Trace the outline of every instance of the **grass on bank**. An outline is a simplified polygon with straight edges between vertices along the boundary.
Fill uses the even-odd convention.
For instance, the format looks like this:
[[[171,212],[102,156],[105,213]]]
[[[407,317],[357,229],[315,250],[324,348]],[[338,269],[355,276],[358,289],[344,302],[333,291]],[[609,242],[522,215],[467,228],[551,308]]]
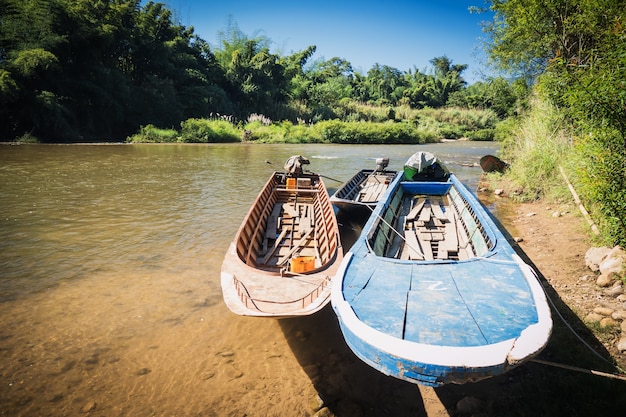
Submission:
[[[511,119],[499,126],[497,134],[502,140],[502,153],[501,158],[509,163],[510,167],[504,176],[496,174],[490,176],[491,182],[498,184],[498,188],[506,189],[509,195],[521,201],[532,201],[544,198],[557,201],[563,198],[571,198],[558,169],[571,157],[571,140],[569,134],[564,130],[563,117],[558,110],[546,103],[536,100],[529,113],[518,119]]]
[[[490,141],[495,139],[496,129],[499,120],[494,112],[489,110],[445,109],[429,109],[415,110],[405,106],[394,108],[383,108],[362,104],[350,103],[345,109],[343,120],[325,120],[314,123],[301,122],[296,124],[288,121],[274,122],[261,115],[253,115],[245,122],[233,123],[231,117],[220,116],[204,119],[190,119],[181,123],[180,130],[162,129],[152,125],[142,126],[139,132],[127,138],[127,142],[136,143],[178,142],[191,143],[253,142],[260,143],[342,143],[365,144],[413,144],[434,142],[440,139],[457,139],[465,137],[474,140]]]
[[[535,100],[529,112],[519,120],[510,119],[497,126],[496,137],[502,137],[502,158],[511,165],[506,174],[490,174],[488,179],[492,187],[504,189],[509,196],[522,201],[532,201],[542,199],[553,202],[572,201],[572,195],[560,171],[562,167],[593,220],[600,230],[599,236],[593,236],[598,245],[614,246],[626,244],[626,193],[624,169],[626,159],[621,136],[608,129],[587,133],[583,138],[575,135],[562,112],[546,101]]]

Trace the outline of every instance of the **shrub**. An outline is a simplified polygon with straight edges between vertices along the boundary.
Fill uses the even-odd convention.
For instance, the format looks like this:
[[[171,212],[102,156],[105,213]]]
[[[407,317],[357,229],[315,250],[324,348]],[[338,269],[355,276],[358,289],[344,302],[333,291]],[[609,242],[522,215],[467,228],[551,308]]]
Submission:
[[[213,143],[236,142],[240,141],[242,136],[242,132],[236,128],[233,124],[225,120],[191,119],[181,122],[181,142],[196,143]]]
[[[619,132],[608,129],[597,129],[588,135],[577,139],[574,155],[570,170],[572,179],[575,183],[586,206],[596,222],[607,245],[626,245],[626,159],[624,151],[624,140]]]
[[[127,138],[127,142],[136,143],[157,143],[176,142],[178,139],[178,131],[171,129],[164,129],[158,128],[151,124],[141,127],[139,132]]]
[[[478,130],[466,132],[467,138],[473,141],[493,141],[495,138],[495,129],[480,129]]]
[[[358,122],[344,122],[337,120],[318,122],[315,127],[319,132],[322,141],[326,143],[346,143],[369,144],[390,144],[411,143],[415,144],[430,141],[431,136],[422,134],[419,129],[409,123],[396,123],[392,122],[380,123]]]
[[[458,126],[450,125],[444,125],[439,128],[438,131],[441,138],[452,139],[457,139],[463,137],[462,129]]]

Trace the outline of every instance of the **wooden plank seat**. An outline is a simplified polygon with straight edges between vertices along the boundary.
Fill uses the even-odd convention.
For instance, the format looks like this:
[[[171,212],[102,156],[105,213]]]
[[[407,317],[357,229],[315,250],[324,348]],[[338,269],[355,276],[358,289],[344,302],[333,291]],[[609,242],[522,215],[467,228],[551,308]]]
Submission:
[[[458,217],[454,207],[450,205],[446,196],[416,196],[411,199],[411,207],[404,220],[404,231],[405,247],[401,250],[400,257],[407,260],[460,259],[467,259],[468,255],[462,246],[463,242],[468,242],[459,237],[461,232],[457,221]]]

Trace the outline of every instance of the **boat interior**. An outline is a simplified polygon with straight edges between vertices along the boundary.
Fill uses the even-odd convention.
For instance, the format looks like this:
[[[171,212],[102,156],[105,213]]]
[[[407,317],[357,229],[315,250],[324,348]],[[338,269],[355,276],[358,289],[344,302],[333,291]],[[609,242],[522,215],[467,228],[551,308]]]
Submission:
[[[277,272],[286,270],[296,273],[307,273],[321,268],[334,258],[338,245],[337,231],[334,225],[334,212],[327,198],[320,198],[320,193],[327,193],[324,184],[317,176],[308,175],[295,178],[275,173],[274,181],[268,182],[251,211],[238,236],[237,243],[237,251],[240,258],[250,266]]]
[[[374,204],[378,202],[382,195],[387,189],[391,181],[395,178],[396,172],[388,171],[363,170],[356,174],[345,187],[337,193],[336,197],[341,199],[354,201],[365,204]]]
[[[485,255],[492,248],[493,244],[469,203],[450,182],[403,182],[398,188],[389,205],[379,216],[377,225],[368,237],[368,242],[373,251],[379,256],[403,260],[420,261],[431,261],[436,260],[453,261],[464,260]]]
[[[387,189],[395,174],[376,173],[368,176],[366,181],[365,181],[360,189],[357,197],[355,200],[360,203],[371,204],[378,202],[383,194]]]

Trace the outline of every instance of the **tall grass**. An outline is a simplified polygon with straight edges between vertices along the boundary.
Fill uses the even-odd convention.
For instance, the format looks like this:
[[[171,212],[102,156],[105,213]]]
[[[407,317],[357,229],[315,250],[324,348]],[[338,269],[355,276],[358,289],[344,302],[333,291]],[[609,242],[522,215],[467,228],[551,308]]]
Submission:
[[[525,201],[531,201],[543,198],[550,200],[572,199],[559,168],[563,168],[577,192],[587,210],[600,230],[600,235],[595,239],[605,245],[626,244],[626,158],[623,151],[624,141],[619,132],[606,128],[587,130],[584,136],[576,136],[571,130],[570,122],[563,113],[547,101],[534,98],[529,113],[518,119],[510,119],[499,126],[498,134],[503,136],[502,158],[511,164],[505,175],[491,175],[490,180],[494,186],[507,189],[514,198]]]
[[[518,124],[509,130],[510,134],[503,143],[502,157],[510,163],[510,168],[507,173],[505,180],[511,183],[508,188],[513,188],[517,197],[523,200],[534,200],[548,196],[562,193],[563,181],[559,172],[559,165],[563,164],[570,154],[571,148],[571,141],[568,134],[564,129],[563,116],[557,109],[545,101],[535,100],[531,110],[526,116],[518,120]]]

